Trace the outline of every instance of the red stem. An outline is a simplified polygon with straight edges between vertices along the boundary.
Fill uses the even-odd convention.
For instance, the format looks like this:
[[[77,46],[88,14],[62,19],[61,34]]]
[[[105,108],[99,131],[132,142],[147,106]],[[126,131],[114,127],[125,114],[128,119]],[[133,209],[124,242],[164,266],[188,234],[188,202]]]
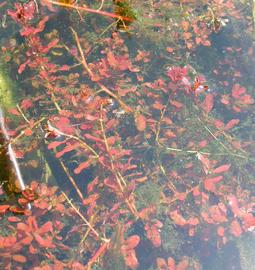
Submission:
[[[86,11],[88,12],[97,14],[113,18],[116,18],[121,20],[128,21],[132,22],[133,20],[132,18],[120,16],[120,15],[104,11],[92,9],[87,7],[76,6],[74,5],[63,3],[53,1],[45,0],[48,2],[55,5],[66,7],[74,9]]]

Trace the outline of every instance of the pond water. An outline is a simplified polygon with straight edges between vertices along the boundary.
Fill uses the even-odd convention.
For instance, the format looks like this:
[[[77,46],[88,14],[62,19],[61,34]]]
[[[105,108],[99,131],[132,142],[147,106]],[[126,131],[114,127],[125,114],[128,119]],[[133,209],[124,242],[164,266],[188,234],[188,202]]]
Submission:
[[[254,80],[255,52],[254,43],[255,9],[253,1],[218,0],[206,1],[167,1],[105,0],[101,1],[43,0],[13,1],[0,2],[1,33],[0,38],[0,122],[1,126],[0,141],[0,245],[0,269],[30,269],[153,270],[196,270],[201,269],[252,270],[255,263],[255,177]]]

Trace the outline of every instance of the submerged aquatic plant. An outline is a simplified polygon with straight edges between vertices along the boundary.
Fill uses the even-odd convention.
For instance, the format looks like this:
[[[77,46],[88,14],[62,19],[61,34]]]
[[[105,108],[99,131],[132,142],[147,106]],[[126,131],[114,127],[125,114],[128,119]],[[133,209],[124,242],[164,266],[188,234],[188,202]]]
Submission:
[[[55,269],[116,269],[107,261],[109,256],[122,269],[201,269],[203,263],[196,251],[197,238],[206,246],[212,240],[218,250],[228,242],[254,229],[254,191],[247,186],[253,179],[254,148],[252,138],[239,133],[242,125],[249,126],[248,112],[253,115],[254,102],[250,85],[245,85],[244,75],[232,61],[232,51],[228,49],[224,59],[218,59],[214,78],[202,73],[192,55],[199,46],[211,47],[213,40],[209,39],[213,33],[220,34],[223,27],[215,25],[227,16],[238,23],[240,9],[231,1],[210,1],[203,10],[193,2],[182,1],[181,5],[164,1],[140,3],[118,1],[109,9],[110,2],[101,2],[98,10],[83,1],[72,3],[68,1],[29,1],[23,4],[6,5],[8,15],[19,28],[19,34],[24,39],[8,50],[18,53],[13,65],[14,73],[22,79],[21,87],[28,89],[29,97],[21,98],[16,108],[8,108],[7,122],[10,127],[10,139],[21,162],[21,167],[34,166],[36,157],[46,156],[39,166],[50,168],[54,160],[58,163],[58,172],[51,172],[61,190],[46,183],[32,182],[23,194],[16,194],[16,206],[32,202],[32,208],[22,213],[9,210],[9,202],[3,201],[0,207],[1,222],[7,226],[1,235],[0,255],[5,259],[0,264],[2,268],[31,269],[45,269],[46,265]],[[144,36],[154,36],[155,32],[171,34],[171,43],[158,51],[150,50],[142,42]],[[56,22],[60,17],[69,22],[69,15],[79,11],[79,15],[67,34]],[[137,48],[131,48],[130,43],[140,23],[140,28],[145,27],[148,33],[136,33]],[[137,22],[128,25],[128,33],[118,32],[118,23],[133,20]],[[224,75],[240,74],[227,83],[221,77],[221,71]],[[99,33],[96,43],[86,37],[89,32]],[[95,16],[103,20],[105,28],[101,30],[95,20]],[[65,13],[60,13],[51,6],[65,7]],[[142,21],[139,13],[144,6],[146,20]],[[155,17],[160,21],[157,25],[149,23]],[[127,9],[116,12],[116,4]],[[165,237],[170,241],[174,246],[168,247]],[[44,146],[40,155],[38,149],[40,145]],[[5,46],[3,54],[10,53]],[[69,183],[63,183],[62,174]],[[47,182],[53,178],[46,175]],[[137,5],[137,11],[130,10]],[[233,44],[233,51],[239,50]],[[189,243],[185,249],[186,238]]]

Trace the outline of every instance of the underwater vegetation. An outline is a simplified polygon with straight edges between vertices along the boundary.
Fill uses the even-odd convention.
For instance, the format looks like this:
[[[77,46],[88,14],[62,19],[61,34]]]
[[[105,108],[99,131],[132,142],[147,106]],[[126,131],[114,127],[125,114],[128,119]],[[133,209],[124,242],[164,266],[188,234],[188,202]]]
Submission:
[[[27,269],[44,270],[53,269],[130,270],[163,270],[208,269],[217,265],[223,269],[249,269],[254,254],[248,240],[254,241],[255,220],[254,157],[254,68],[255,57],[253,40],[254,20],[249,1],[222,0],[184,1],[149,0],[55,1],[45,0],[11,1],[0,3],[3,36],[0,40],[0,108],[6,115],[0,119],[6,130],[0,132],[0,166],[6,169],[0,173],[0,245],[0,269]],[[19,180],[10,163],[8,147],[12,148],[25,184],[17,189],[10,185]],[[234,250],[238,261],[225,261],[228,250]]]

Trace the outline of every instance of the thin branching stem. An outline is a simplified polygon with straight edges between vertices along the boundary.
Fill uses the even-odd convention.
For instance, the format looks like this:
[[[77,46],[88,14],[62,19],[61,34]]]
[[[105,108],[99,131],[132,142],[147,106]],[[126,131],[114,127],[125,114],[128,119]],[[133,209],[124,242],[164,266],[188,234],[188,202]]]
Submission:
[[[91,152],[94,156],[95,159],[98,159],[99,157],[99,156],[96,151],[83,140],[79,137],[75,135],[67,134],[61,131],[55,127],[53,127],[51,123],[48,121],[49,124],[52,129],[56,134],[61,135],[69,139],[72,139],[79,142],[82,147],[86,149],[86,150]]]
[[[110,153],[110,148],[107,139],[104,126],[103,119],[103,105],[101,105],[100,112],[100,125],[103,138],[105,145],[106,151],[107,151],[111,166],[111,170],[114,175],[116,179],[121,192],[123,195],[124,196],[125,196],[124,193],[125,190],[123,186],[127,186],[126,182],[120,171],[117,169],[116,168],[114,164],[114,161],[111,154]],[[137,218],[138,218],[138,214],[136,208],[134,204],[130,202],[131,201],[127,198],[126,197],[125,201],[130,210],[135,216]]]
[[[62,193],[72,208],[84,222],[97,237],[104,242],[108,243],[109,241],[110,240],[102,237],[100,237],[100,235],[94,228],[90,223],[79,210],[75,206],[72,202],[64,192],[62,192]]]
[[[133,20],[132,18],[121,16],[117,14],[112,13],[100,10],[96,9],[98,10],[92,9],[84,6],[80,6],[64,3],[55,1],[45,0],[48,2],[55,5],[60,6],[77,10],[82,11],[89,12],[87,13],[92,13],[100,15],[117,19],[120,19],[126,21],[132,22]]]
[[[83,201],[84,199],[83,195],[76,183],[74,179],[70,174],[67,168],[64,163],[60,160],[59,159],[60,164],[67,176],[70,182],[76,191],[80,199]]]
[[[94,75],[88,65],[82,49],[79,38],[77,32],[73,29],[71,28],[72,31],[76,42],[77,47],[79,51],[81,58],[75,57],[83,66],[86,71],[91,79],[95,78],[94,77]],[[103,84],[101,82],[97,81],[96,84],[100,87],[102,91],[106,93],[117,101],[123,109],[127,112],[133,112],[132,108],[131,108],[127,105],[115,94]],[[71,51],[69,50],[68,50],[69,52]]]

